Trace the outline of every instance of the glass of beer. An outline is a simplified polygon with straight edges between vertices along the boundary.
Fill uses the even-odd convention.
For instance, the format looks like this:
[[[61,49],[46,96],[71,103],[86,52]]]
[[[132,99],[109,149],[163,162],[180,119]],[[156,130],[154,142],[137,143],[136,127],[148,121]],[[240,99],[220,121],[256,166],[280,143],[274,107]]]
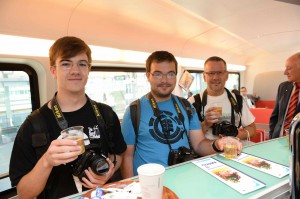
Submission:
[[[212,104],[215,109],[214,110],[214,111],[219,113],[220,117],[222,116],[222,103],[221,102],[217,102]]]
[[[62,139],[69,139],[74,140],[78,143],[77,144],[81,146],[81,154],[85,152],[84,137],[83,126],[72,126],[74,127],[70,127],[61,131]]]
[[[224,154],[225,158],[230,159],[235,159],[237,158],[238,150],[238,146],[239,138],[228,136],[224,139],[226,139],[224,145]],[[229,139],[226,138],[231,138]]]

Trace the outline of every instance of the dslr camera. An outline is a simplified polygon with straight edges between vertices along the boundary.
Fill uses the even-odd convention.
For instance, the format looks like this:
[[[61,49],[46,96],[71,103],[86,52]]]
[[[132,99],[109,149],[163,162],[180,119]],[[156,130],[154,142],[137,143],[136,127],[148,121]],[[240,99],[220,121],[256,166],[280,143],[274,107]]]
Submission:
[[[213,135],[218,135],[231,136],[236,137],[238,134],[238,129],[234,124],[233,126],[230,122],[226,121],[222,121],[221,123],[214,124],[212,128],[213,130]]]
[[[199,157],[194,151],[183,146],[181,148],[180,146],[177,150],[171,149],[173,150],[170,150],[168,158],[168,164],[169,166],[173,165],[187,161],[192,160]]]
[[[109,168],[109,164],[107,160],[106,161],[106,156],[102,154],[98,155],[97,153],[99,150],[99,146],[94,144],[86,145],[86,149],[84,153],[79,156],[77,160],[74,161],[71,165],[73,168],[73,175],[78,177],[81,181],[83,177],[87,177],[84,171],[90,167],[95,174],[100,175],[104,175],[108,172]]]

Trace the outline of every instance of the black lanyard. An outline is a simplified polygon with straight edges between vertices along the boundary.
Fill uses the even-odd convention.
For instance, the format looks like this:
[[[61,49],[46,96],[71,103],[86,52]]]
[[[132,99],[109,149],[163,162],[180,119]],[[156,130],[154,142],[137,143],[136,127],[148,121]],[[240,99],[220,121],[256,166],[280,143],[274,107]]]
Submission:
[[[57,93],[56,92],[51,102],[51,108],[54,115],[59,126],[62,130],[68,128],[68,123],[64,116],[58,103],[56,99],[56,97]]]
[[[162,127],[162,131],[164,132],[164,135],[167,141],[168,147],[169,145],[170,150],[172,150],[171,144],[170,144],[167,133],[168,133],[169,128],[167,123],[163,122],[162,122],[161,118],[162,120],[161,112],[158,107],[155,99],[151,93],[148,93],[150,104],[153,110],[154,114],[159,120]],[[179,106],[174,97],[174,95],[171,95],[173,103],[173,104],[178,115],[182,123],[184,128],[184,132],[187,137],[188,141],[188,143],[191,150],[192,148],[190,144],[189,137],[188,137],[184,122],[184,117],[181,110],[180,110]]]
[[[104,138],[109,148],[112,152],[114,156],[114,160],[113,163],[116,164],[116,156],[110,144],[106,135],[106,131],[110,131],[109,130],[103,118],[95,101],[90,99],[86,94],[87,99],[90,101],[90,102],[92,106],[95,117],[96,115],[97,122],[99,126],[99,130],[101,129],[102,133],[103,131]],[[68,128],[68,123],[64,116],[58,103],[56,99],[56,97],[57,93],[56,92],[51,102],[51,108],[54,115],[59,126],[62,130]]]

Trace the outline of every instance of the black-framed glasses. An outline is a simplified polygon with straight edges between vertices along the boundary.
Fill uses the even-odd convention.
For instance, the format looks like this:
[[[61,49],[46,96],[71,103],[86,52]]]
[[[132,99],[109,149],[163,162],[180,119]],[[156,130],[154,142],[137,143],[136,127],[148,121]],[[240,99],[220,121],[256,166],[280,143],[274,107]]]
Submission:
[[[64,70],[70,70],[73,66],[75,64],[81,69],[85,69],[89,67],[90,65],[91,64],[87,62],[89,61],[83,60],[75,63],[71,61],[62,61],[59,63],[53,66],[57,66],[60,67]]]
[[[203,72],[206,74],[210,77],[212,77],[216,75],[219,77],[220,76],[225,75],[223,74],[227,73],[227,71],[213,71],[209,72]]]
[[[153,72],[155,73],[150,73],[154,78],[158,79],[162,79],[164,75],[165,76],[168,78],[166,79],[174,79],[176,77],[176,73],[174,72],[169,72],[166,74],[164,74],[160,72]]]

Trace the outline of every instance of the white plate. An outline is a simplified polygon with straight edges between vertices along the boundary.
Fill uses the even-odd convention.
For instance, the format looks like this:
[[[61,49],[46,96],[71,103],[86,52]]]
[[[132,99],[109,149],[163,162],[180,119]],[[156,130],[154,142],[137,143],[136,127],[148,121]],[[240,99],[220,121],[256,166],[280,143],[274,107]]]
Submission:
[[[108,193],[106,194],[101,198],[106,199],[137,199],[137,196],[134,194],[133,194],[126,192],[116,192],[112,193]]]

